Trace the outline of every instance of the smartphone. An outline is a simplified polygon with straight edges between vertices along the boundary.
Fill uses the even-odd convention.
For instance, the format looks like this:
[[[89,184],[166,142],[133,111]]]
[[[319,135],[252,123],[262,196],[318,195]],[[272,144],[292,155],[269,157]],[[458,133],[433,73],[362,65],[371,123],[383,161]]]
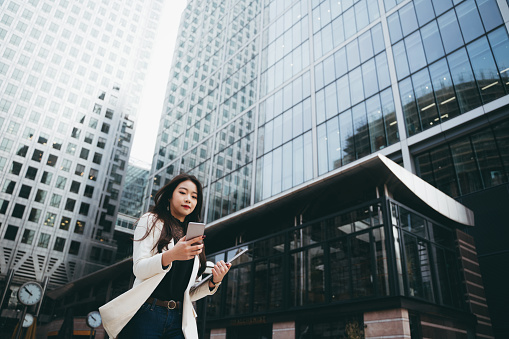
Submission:
[[[190,222],[188,224],[186,236],[186,240],[189,240],[198,237],[202,236],[204,233],[205,228],[205,224],[204,223]]]

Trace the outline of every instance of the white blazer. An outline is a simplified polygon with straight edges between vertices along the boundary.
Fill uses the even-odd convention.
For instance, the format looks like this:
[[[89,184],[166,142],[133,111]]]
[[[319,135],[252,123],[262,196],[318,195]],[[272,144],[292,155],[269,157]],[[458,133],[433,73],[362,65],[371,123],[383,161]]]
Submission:
[[[122,329],[130,320],[155,289],[172,266],[171,264],[166,270],[163,269],[161,259],[163,253],[157,253],[157,248],[153,248],[160,236],[163,226],[162,221],[157,221],[151,233],[143,241],[133,241],[133,271],[136,278],[131,289],[99,308],[102,319],[103,326],[110,337],[116,338]],[[211,291],[207,284],[203,284],[197,288],[193,288],[199,267],[199,259],[196,255],[190,280],[184,294],[182,317],[182,330],[186,339],[198,339],[196,320],[196,313],[191,302],[216,293],[218,286]],[[155,215],[151,213],[145,213],[138,222],[134,234],[134,239],[141,239],[152,224],[155,219]],[[175,245],[172,239],[166,249],[170,249]]]

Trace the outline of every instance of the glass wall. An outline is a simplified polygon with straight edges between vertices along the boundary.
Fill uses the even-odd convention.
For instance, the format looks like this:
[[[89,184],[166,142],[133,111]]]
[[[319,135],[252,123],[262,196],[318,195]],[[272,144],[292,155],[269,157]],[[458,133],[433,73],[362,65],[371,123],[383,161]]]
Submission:
[[[179,172],[193,173],[201,180],[208,195],[203,212],[207,222],[212,222],[244,208],[300,186],[371,154],[397,148],[404,132],[411,136],[507,95],[509,90],[509,37],[496,0],[413,0],[384,0],[382,8],[377,0],[351,0],[343,1],[319,0],[276,0],[214,1],[191,1],[184,14],[168,89],[166,112],[162,118],[153,169],[152,194]],[[450,185],[447,167],[440,167],[436,180],[442,180],[441,185]],[[403,119],[398,122],[395,112],[401,108]],[[458,195],[452,186],[449,192]]]
[[[317,59],[353,36],[374,21],[379,18],[378,0],[353,0],[341,1],[323,0],[321,1],[312,1],[313,11],[312,16],[313,20],[314,50],[315,59]]]
[[[459,308],[464,307],[463,292],[458,261],[458,255],[455,251],[455,234],[452,230],[436,223],[413,211],[395,202],[391,202],[391,217],[392,223],[395,228],[393,233],[395,238],[397,264],[400,293],[407,296],[426,300],[439,304]]]
[[[209,210],[208,217],[209,221],[215,220],[248,206],[250,202],[252,168],[254,116],[252,111],[249,111],[225,127],[216,135],[215,145],[216,149],[212,171],[210,197],[208,206]]]
[[[208,261],[226,260],[234,256],[237,250],[246,248],[250,250],[235,263],[218,293],[208,299],[207,320],[302,308],[317,305],[346,302],[359,299],[389,296],[391,280],[397,284],[398,295],[404,295],[458,308],[462,306],[458,265],[456,261],[455,238],[453,231],[395,202],[391,202],[393,241],[387,241],[387,232],[383,225],[384,215],[381,201],[360,206],[272,235],[208,257]],[[394,278],[390,276],[389,266],[397,267]],[[398,261],[391,265],[387,260],[392,256]],[[389,249],[387,245],[394,242],[397,248]]]
[[[320,175],[382,149],[387,146],[399,141],[398,131],[392,92],[390,84],[389,70],[381,24],[378,24],[316,65],[315,72],[317,137],[318,143],[318,174]]]
[[[258,139],[257,156],[257,168],[255,198],[255,202],[265,199],[311,179],[313,175],[312,170],[312,151],[311,128],[312,128],[309,71],[299,77],[269,97],[260,104]]]
[[[495,125],[483,129],[477,132],[434,148],[416,156],[415,160],[417,173],[421,178],[450,196],[456,197],[481,190],[508,182],[509,176],[509,119]]]
[[[509,89],[508,75],[509,57],[507,50],[509,39],[503,20],[495,0],[470,0],[459,2],[422,0],[411,2],[389,16],[388,23],[403,111],[405,119],[407,134],[411,136],[503,96],[507,94]],[[394,6],[394,1],[386,1],[386,6],[390,7]]]

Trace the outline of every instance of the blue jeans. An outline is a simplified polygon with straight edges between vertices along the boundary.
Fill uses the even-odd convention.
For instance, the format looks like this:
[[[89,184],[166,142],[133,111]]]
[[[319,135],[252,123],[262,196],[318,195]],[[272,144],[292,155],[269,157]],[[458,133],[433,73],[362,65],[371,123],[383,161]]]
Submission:
[[[182,316],[180,310],[170,310],[160,306],[155,306],[155,300],[152,304],[144,303],[122,331],[119,338],[140,339],[185,339],[182,330]]]

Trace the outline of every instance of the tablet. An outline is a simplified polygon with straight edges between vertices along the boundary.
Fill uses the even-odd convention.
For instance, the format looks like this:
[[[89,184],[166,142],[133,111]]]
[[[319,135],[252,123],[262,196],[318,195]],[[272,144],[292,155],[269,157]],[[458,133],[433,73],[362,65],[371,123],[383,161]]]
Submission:
[[[204,223],[190,222],[188,224],[186,236],[186,241],[203,235],[204,233],[205,225]]]
[[[233,264],[231,263],[243,254],[248,251],[248,248],[245,248],[237,253],[234,257],[227,262],[228,263]],[[204,278],[198,283],[193,287],[195,288],[201,285],[210,280],[213,276],[214,275],[210,274]]]

